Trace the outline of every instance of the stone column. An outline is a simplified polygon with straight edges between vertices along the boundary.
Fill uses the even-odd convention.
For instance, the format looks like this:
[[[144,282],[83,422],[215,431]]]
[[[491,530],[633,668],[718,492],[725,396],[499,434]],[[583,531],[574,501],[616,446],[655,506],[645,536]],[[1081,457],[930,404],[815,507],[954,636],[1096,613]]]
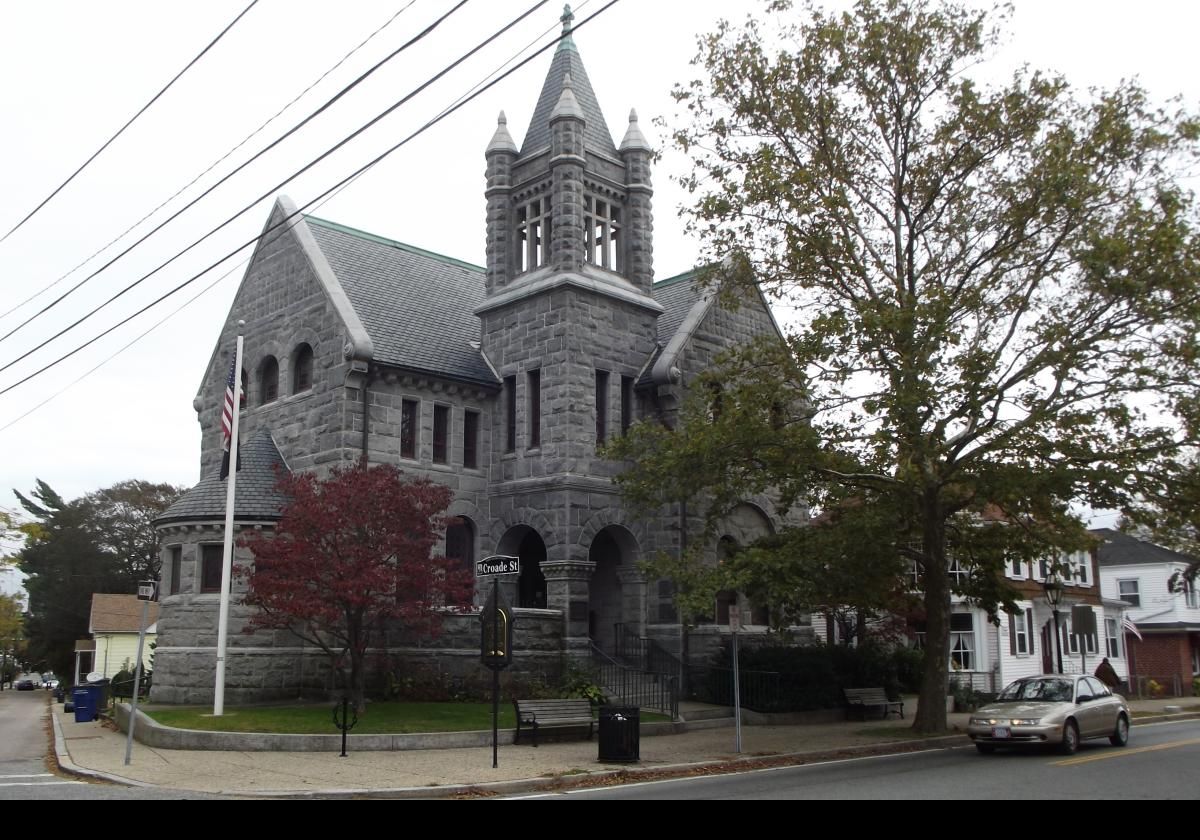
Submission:
[[[550,118],[551,140],[550,166],[552,175],[550,254],[550,265],[557,271],[581,271],[585,256],[583,208],[585,155],[584,150],[584,115],[573,93],[569,73],[564,79],[562,94]]]
[[[502,289],[509,279],[512,261],[511,251],[512,245],[511,208],[512,163],[518,153],[516,146],[507,129],[505,116],[502,111],[499,116],[497,130],[486,151],[487,168],[486,172],[487,228],[486,258],[487,262],[486,289],[489,295]]]
[[[540,565],[547,582],[547,607],[555,609],[562,609],[564,616],[564,646],[568,652],[586,651],[588,636],[588,615],[590,591],[590,583],[596,564],[586,560],[547,560]]]

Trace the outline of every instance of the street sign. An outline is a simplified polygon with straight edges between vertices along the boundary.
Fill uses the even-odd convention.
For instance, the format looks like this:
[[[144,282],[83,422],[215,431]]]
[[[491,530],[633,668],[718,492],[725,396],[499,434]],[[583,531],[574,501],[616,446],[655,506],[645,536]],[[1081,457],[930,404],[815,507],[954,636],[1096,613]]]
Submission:
[[[729,625],[732,632],[740,632],[743,628],[740,607],[734,605],[730,605],[729,610]]]
[[[157,584],[155,581],[139,581],[138,586],[138,591],[137,596],[139,600],[146,601],[151,601],[155,599]]]
[[[512,574],[518,574],[520,570],[519,565],[519,558],[515,556],[497,555],[492,555],[476,562],[476,573],[477,577]]]

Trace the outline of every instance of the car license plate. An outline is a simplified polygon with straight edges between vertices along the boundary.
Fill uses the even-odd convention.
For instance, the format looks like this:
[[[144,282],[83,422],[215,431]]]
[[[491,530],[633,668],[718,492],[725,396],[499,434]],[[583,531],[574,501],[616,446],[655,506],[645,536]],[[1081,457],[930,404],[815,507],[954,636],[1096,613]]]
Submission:
[[[1005,726],[992,727],[992,737],[996,739],[1005,739],[1010,737],[1010,728]]]

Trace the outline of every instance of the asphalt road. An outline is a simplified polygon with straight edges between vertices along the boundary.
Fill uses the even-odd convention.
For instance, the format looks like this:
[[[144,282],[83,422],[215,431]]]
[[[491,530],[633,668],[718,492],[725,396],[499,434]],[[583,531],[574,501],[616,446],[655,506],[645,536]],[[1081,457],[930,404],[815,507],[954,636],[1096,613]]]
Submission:
[[[1073,757],[1043,752],[1001,752],[985,757],[969,746],[888,757],[870,758],[706,777],[581,790],[518,798],[735,800],[812,799],[936,800],[1041,799],[1053,800],[1200,799],[1200,720],[1134,727],[1128,747],[1115,749],[1105,741],[1087,741]]]

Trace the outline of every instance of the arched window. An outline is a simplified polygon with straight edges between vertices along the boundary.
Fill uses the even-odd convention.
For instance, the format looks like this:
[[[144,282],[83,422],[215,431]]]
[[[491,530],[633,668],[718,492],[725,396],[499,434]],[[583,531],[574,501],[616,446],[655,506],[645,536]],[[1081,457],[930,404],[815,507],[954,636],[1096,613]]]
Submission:
[[[245,408],[247,403],[249,383],[248,374],[245,368],[241,369],[240,376],[239,410]],[[228,390],[228,384],[226,381],[226,389],[226,394]]]
[[[446,544],[445,555],[452,569],[465,569],[474,575],[474,529],[470,520],[464,517],[455,517],[449,520],[446,531]],[[456,606],[471,605],[471,595],[468,591],[463,598],[450,602]]]
[[[279,391],[279,365],[274,356],[267,356],[260,365],[259,372],[259,404],[263,405],[273,402],[278,399]]]
[[[299,393],[311,389],[313,381],[313,350],[307,343],[299,345],[293,356],[292,373],[293,393]]]

